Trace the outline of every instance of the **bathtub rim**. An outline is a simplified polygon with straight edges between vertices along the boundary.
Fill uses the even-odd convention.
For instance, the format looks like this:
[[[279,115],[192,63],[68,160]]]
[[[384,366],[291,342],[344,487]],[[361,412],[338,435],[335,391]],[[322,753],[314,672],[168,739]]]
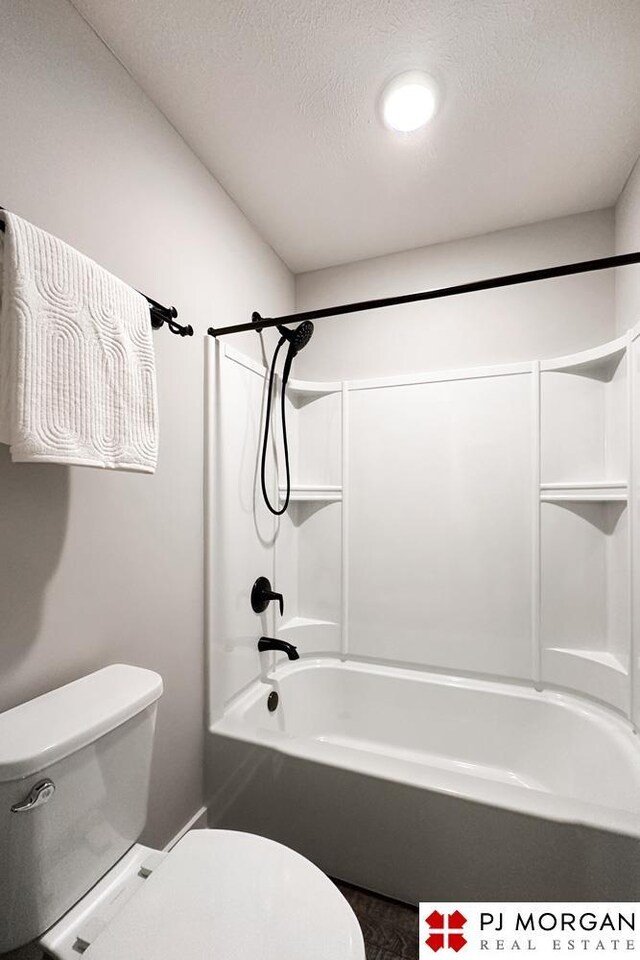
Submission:
[[[408,776],[401,771],[402,763],[387,762],[384,770],[368,751],[343,748],[321,741],[267,729],[246,722],[242,714],[261,700],[278,682],[295,674],[320,669],[341,670],[378,676],[387,676],[432,685],[478,691],[512,699],[553,704],[598,724],[629,749],[636,751],[640,768],[640,740],[629,721],[607,706],[571,693],[550,689],[538,690],[529,685],[393,666],[334,656],[303,657],[295,662],[281,661],[258,677],[229,701],[222,716],[209,724],[209,734],[255,745],[299,759],[410,787],[429,790],[470,802],[493,806],[513,812],[577,826],[586,826],[640,839],[640,815],[626,810],[516,785],[506,785],[468,775],[455,786],[433,781],[434,767],[425,764],[423,777]]]

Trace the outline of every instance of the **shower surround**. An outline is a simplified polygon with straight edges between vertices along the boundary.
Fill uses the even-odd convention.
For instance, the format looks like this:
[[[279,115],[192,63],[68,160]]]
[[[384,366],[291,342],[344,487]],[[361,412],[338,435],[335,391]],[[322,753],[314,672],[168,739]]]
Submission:
[[[633,729],[638,717],[633,568],[637,548],[634,476],[640,438],[636,422],[639,327],[615,341],[555,360],[354,381],[290,381],[293,504],[278,524],[260,509],[255,469],[265,369],[228,347],[210,344],[210,542],[225,548],[210,554],[210,720],[208,794],[212,824],[255,830],[288,842],[342,879],[399,898],[537,899],[624,899],[639,894],[631,869],[640,833],[640,751]],[[285,618],[251,612],[248,594],[257,575],[267,575],[285,598]],[[302,658],[299,667],[256,651],[262,632],[295,643]],[[280,706],[270,714],[265,699],[276,688]]]

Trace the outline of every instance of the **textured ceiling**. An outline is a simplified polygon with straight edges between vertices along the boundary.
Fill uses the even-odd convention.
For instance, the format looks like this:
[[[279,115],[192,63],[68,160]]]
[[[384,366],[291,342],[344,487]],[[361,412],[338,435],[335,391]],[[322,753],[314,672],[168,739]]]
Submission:
[[[615,201],[640,149],[640,0],[72,0],[284,260],[297,272],[610,205]],[[423,131],[402,137],[381,127],[376,103],[380,89],[395,74],[418,67],[437,77],[445,98],[436,119]]]

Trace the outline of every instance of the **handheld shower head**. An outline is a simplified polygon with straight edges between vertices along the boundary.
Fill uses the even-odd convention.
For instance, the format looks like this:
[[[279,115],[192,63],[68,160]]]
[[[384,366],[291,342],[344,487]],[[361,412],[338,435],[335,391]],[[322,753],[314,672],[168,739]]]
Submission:
[[[296,328],[290,329],[278,324],[277,328],[281,334],[280,344],[288,341],[289,345],[283,369],[282,378],[282,389],[285,389],[291,370],[292,362],[300,350],[304,348],[312,337],[314,330],[314,326],[312,322],[307,320],[300,323]]]
[[[272,514],[279,516],[286,512],[290,501],[291,487],[288,445],[286,425],[285,392],[293,360],[301,349],[307,345],[314,332],[314,326],[311,321],[305,320],[292,330],[279,323],[276,326],[281,336],[273,355],[269,377],[264,433],[261,461],[261,482],[263,497],[266,505]],[[274,386],[276,363],[280,349],[288,342],[288,349],[283,368],[281,384],[281,412],[282,434],[285,458],[286,492],[283,505],[279,508],[274,507],[270,500],[266,483],[266,462],[271,412],[271,405]],[[253,314],[254,322],[259,323],[261,319],[259,314]]]
[[[314,326],[311,321],[305,320],[292,330],[280,324],[276,326],[281,334],[289,343],[289,353],[294,356],[307,345],[313,334],[314,330]]]

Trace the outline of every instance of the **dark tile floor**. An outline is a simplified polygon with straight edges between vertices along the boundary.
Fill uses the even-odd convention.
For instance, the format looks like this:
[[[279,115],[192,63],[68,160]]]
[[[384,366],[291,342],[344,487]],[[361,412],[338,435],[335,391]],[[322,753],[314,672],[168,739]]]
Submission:
[[[362,929],[365,942],[367,960],[418,960],[418,912],[416,908],[394,901],[335,880],[338,887],[351,906],[357,917]]]

